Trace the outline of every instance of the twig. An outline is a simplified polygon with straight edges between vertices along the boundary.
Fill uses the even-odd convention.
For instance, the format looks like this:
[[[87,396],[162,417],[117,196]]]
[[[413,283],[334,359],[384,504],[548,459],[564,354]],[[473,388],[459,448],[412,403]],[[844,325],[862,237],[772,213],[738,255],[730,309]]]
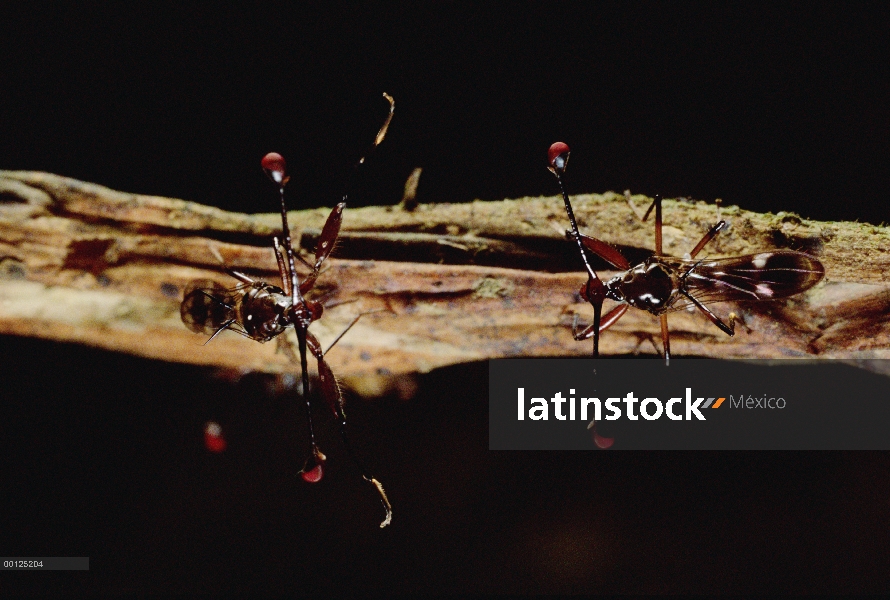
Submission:
[[[525,199],[443,205],[419,205],[412,212],[395,207],[347,208],[338,260],[321,277],[317,288],[334,307],[312,329],[326,346],[359,312],[380,311],[363,318],[330,354],[330,364],[346,381],[427,371],[446,365],[495,357],[585,355],[589,345],[576,343],[570,333],[574,313],[589,320],[589,307],[576,294],[584,280],[568,242],[559,234],[566,226],[558,198]],[[279,226],[275,214],[243,215],[179,200],[118,192],[96,185],[44,173],[0,171],[0,296],[0,333],[76,342],[163,360],[269,372],[290,371],[294,366],[270,344],[263,345],[227,332],[209,344],[180,323],[179,304],[185,284],[196,278],[211,278],[228,285],[212,248],[232,267],[275,282],[277,267],[269,242]],[[890,357],[890,229],[866,224],[813,222],[789,213],[755,214],[729,205],[721,213],[733,225],[714,242],[713,254],[734,255],[785,247],[816,254],[827,268],[826,282],[789,302],[717,306],[722,313],[738,312],[747,324],[731,339],[697,315],[683,312],[670,315],[674,354],[719,357],[779,358],[792,356],[852,359]],[[637,221],[622,194],[575,196],[576,213],[582,230],[641,257],[651,246],[651,225]],[[665,201],[665,252],[681,256],[715,219],[712,204]],[[658,320],[634,309],[602,338],[603,354],[634,353],[646,335],[658,335]],[[305,248],[312,248],[328,211],[319,209],[292,213],[291,221],[304,228],[295,238]]]

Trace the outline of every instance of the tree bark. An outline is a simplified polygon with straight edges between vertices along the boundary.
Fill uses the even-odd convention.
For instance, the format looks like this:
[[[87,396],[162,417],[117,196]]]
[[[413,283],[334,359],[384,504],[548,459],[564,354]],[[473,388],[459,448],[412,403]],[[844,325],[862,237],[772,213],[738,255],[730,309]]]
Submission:
[[[326,357],[336,374],[362,394],[381,393],[399,376],[463,362],[502,357],[588,355],[593,343],[573,341],[570,328],[576,313],[587,324],[593,311],[576,293],[585,280],[576,248],[565,239],[566,220],[561,199],[553,197],[453,204],[357,208],[346,211],[338,249],[315,287],[329,309],[311,329],[326,346],[359,312],[378,311],[363,317]],[[210,278],[234,288],[211,249],[215,248],[228,266],[280,285],[270,237],[280,234],[279,214],[244,215],[180,200],[118,192],[96,185],[45,173],[0,171],[0,333],[75,342],[162,360],[277,373],[296,368],[273,344],[263,344],[226,332],[210,342],[183,326],[178,311],[185,285],[193,279]],[[708,256],[730,256],[790,247],[819,257],[826,269],[826,279],[810,291],[785,301],[715,305],[718,316],[734,311],[743,318],[730,338],[698,313],[670,313],[671,344],[674,355],[771,359],[793,357],[849,359],[890,358],[890,229],[851,222],[827,223],[807,220],[790,213],[760,214],[723,206],[720,216],[732,224],[707,247]],[[572,198],[581,231],[617,245],[633,263],[652,253],[652,225],[636,218],[622,195],[610,193]],[[718,218],[715,204],[666,200],[663,250],[681,257]],[[657,317],[633,309],[601,337],[602,354],[654,353],[661,340]],[[329,210],[317,209],[290,213],[295,243],[311,251]],[[643,208],[651,199],[634,195],[634,203]]]

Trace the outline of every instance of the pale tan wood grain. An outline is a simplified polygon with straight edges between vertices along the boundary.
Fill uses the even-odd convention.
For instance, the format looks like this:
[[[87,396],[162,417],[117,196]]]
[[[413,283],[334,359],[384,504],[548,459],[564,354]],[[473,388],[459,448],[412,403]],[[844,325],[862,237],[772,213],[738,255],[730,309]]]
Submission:
[[[452,364],[498,357],[586,355],[592,344],[575,342],[569,330],[576,312],[586,323],[593,312],[576,294],[585,277],[579,271],[548,273],[579,261],[562,234],[567,224],[560,199],[554,197],[454,204],[346,209],[341,238],[363,259],[331,259],[316,288],[330,309],[311,329],[327,345],[359,312],[386,309],[364,317],[327,357],[335,373],[350,382],[365,380],[367,394],[376,391],[374,382]],[[0,332],[84,344],[170,361],[267,372],[286,372],[295,368],[273,343],[261,344],[229,332],[210,342],[183,326],[178,312],[183,289],[191,279],[210,278],[234,286],[215,258],[212,246],[231,267],[249,271],[255,277],[278,284],[278,273],[269,238],[281,229],[278,214],[243,215],[180,200],[125,193],[43,172],[0,172]],[[890,357],[890,230],[866,224],[814,222],[789,213],[759,214],[724,206],[721,215],[732,223],[707,249],[710,256],[735,255],[788,247],[816,254],[826,267],[826,279],[814,289],[784,302],[715,306],[719,315],[737,312],[745,319],[731,339],[698,314],[682,312],[669,315],[674,355],[762,358],[800,357],[853,359]],[[632,252],[652,249],[652,224],[638,221],[621,194],[573,196],[581,230]],[[665,253],[683,256],[718,217],[713,203],[665,201]],[[600,339],[603,354],[655,353],[650,338],[659,339],[658,319],[642,311],[632,310]],[[328,211],[317,209],[290,213],[295,238],[311,249]],[[634,201],[643,207],[649,199],[639,196]]]

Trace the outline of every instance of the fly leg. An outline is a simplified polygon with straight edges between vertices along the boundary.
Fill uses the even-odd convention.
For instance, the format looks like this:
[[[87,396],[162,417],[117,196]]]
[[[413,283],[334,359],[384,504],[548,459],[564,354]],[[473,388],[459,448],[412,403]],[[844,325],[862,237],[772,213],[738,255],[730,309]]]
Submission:
[[[734,336],[734,326],[737,316],[735,313],[730,313],[729,318],[729,325],[725,323],[704,305],[690,294],[684,291],[680,292],[689,300],[712,321],[712,322],[729,336]]]
[[[345,409],[345,401],[340,387],[329,365],[324,359],[324,353],[319,342],[312,334],[307,332],[307,348],[317,360],[321,393],[334,415],[340,423],[340,431],[346,450],[353,462],[357,467],[363,479],[374,487],[380,498],[386,513],[380,527],[385,527],[391,522],[392,514],[392,507],[381,483],[371,475],[353,450],[349,442]]]
[[[608,328],[612,325],[626,312],[629,307],[627,304],[620,304],[608,312],[601,320],[598,331],[600,333]],[[576,341],[580,341],[588,339],[594,335],[594,327],[592,324],[580,330],[578,327],[579,316],[575,314],[572,328],[573,336]]]

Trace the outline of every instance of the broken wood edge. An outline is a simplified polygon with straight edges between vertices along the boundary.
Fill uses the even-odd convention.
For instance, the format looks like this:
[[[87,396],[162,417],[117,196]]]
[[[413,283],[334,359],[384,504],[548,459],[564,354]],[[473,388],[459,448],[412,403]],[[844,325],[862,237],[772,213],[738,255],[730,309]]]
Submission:
[[[855,222],[824,222],[805,219],[791,212],[756,213],[731,206],[718,207],[701,201],[665,199],[664,247],[667,254],[681,257],[719,217],[730,224],[709,246],[710,256],[745,255],[784,247],[816,255],[824,264],[829,280],[858,283],[890,283],[890,228]],[[434,235],[441,246],[466,247],[462,258],[470,264],[482,244],[508,241],[520,246],[531,240],[562,240],[567,225],[560,198],[554,197],[474,202],[462,204],[422,204],[410,211],[394,206],[349,208],[342,228],[344,238],[361,234],[408,249],[415,244],[430,244],[430,239],[411,238],[410,234]],[[0,194],[19,197],[24,202],[50,197],[54,212],[125,223],[136,223],[193,232],[209,237],[214,233],[240,233],[265,238],[280,233],[280,222],[277,214],[245,215],[181,200],[119,192],[94,184],[45,173],[0,170]],[[573,195],[574,208],[582,231],[624,249],[652,250],[653,224],[640,222],[629,208],[622,193]],[[289,212],[291,221],[306,230],[320,230],[329,210],[321,208]],[[634,194],[632,202],[644,207],[651,203],[651,198]],[[448,262],[459,262],[460,252]]]

